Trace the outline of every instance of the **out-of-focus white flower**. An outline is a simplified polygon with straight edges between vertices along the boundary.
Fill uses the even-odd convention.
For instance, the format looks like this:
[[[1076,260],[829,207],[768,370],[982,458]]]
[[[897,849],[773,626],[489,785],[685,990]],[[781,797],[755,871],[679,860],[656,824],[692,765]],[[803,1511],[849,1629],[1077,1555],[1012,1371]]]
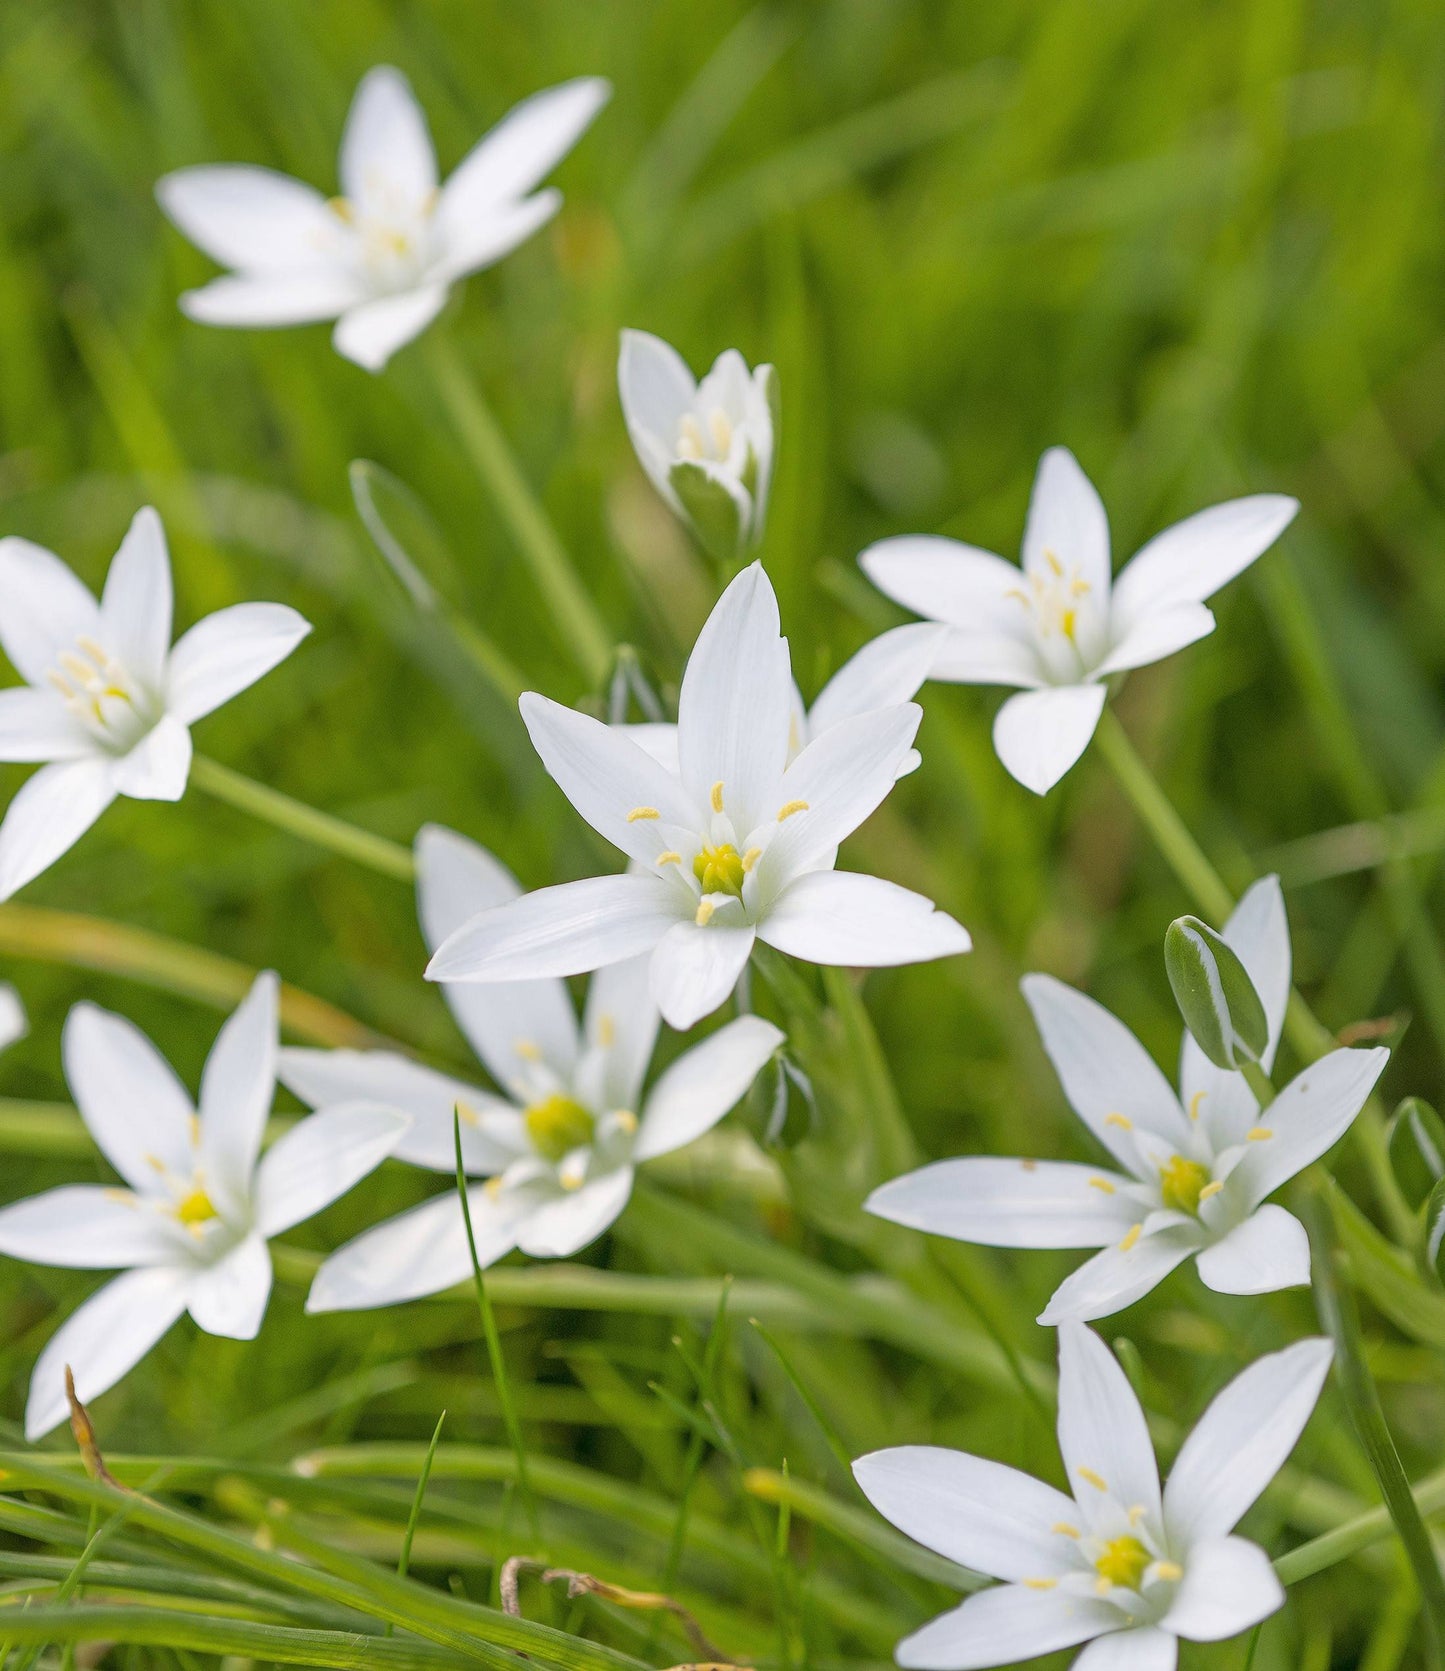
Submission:
[[[171,1067],[133,1023],[84,1002],[67,1019],[62,1047],[67,1080],[91,1135],[128,1187],[64,1186],[0,1209],[0,1253],[44,1265],[126,1271],[91,1297],[61,1326],[42,1352],[33,1374],[26,1416],[26,1436],[37,1439],[64,1418],[67,1408],[63,1372],[70,1365],[82,1403],[100,1395],[125,1375],[186,1310],[206,1332],[243,1340],[256,1336],[266,1308],[273,1275],[267,1240],[323,1209],[380,1164],[410,1123],[394,1110],[358,1104],[330,1107],[302,1121],[259,1155],[276,1082],[278,982],[266,972],[222,1028],[203,1071],[198,1111]]]
[[[100,602],[56,555],[22,538],[0,538],[0,645],[28,685],[0,691],[0,761],[47,762],[17,793],[0,825],[0,899],[8,898],[67,851],[117,796],[174,801],[184,792],[192,759],[189,726],[252,684],[282,661],[312,629],[296,611],[279,604],[245,603],[206,616],[171,645],[173,598],[170,566],[162,524],[154,509],[138,511],[109,571]]]
[[[854,1463],[854,1476],[875,1508],[907,1535],[948,1559],[1003,1581],[981,1590],[897,1645],[896,1662],[911,1671],[984,1671],[1089,1642],[1073,1671],[1175,1671],[1178,1639],[1213,1643],[1249,1629],[1283,1605],[1284,1592],[1263,1549],[1231,1533],[1288,1458],[1314,1408],[1333,1357],[1329,1341],[1311,1338],[1254,1362],[1217,1395],[1179,1452],[1163,1491],[1143,1411],[1127,1378],[1101,1341],[1079,1323],[1059,1328],[1059,1441],[1069,1489],[1066,1493],[1003,1464],[948,1449],[914,1445],[876,1452]]]
[[[1103,710],[1108,676],[1158,661],[1211,632],[1215,622],[1204,601],[1245,569],[1277,539],[1299,509],[1295,499],[1267,493],[1231,501],[1195,514],[1152,538],[1113,580],[1107,517],[1098,494],[1069,450],[1057,446],[1044,454],[1034,485],[1022,547],[1022,569],[991,553],[939,536],[905,536],[883,540],[864,551],[858,560],[875,585],[902,605],[954,629],[930,677],[951,682],[1020,687],[997,714],[993,735],[1000,761],[1020,783],[1041,795],[1051,789],[1084,752]]]
[[[630,872],[549,887],[482,912],[451,935],[432,956],[428,978],[489,984],[577,974],[649,953],[651,993],[666,1021],[682,1031],[716,1009],[730,994],[758,939],[807,961],[846,966],[895,966],[968,950],[967,931],[925,898],[881,879],[833,869],[839,842],[866,819],[888,794],[911,746],[921,712],[913,703],[883,708],[831,726],[787,764],[792,688],[788,645],[781,635],[776,598],[761,565],[753,563],[728,586],[698,638],[682,681],[677,734],[680,775],[667,771],[625,734],[530,692],[521,700],[522,713],[545,767],[582,816],[633,861]]]
[[[28,1031],[28,1019],[21,997],[12,984],[0,984],[0,1051],[24,1038]]]
[[[333,343],[340,354],[369,370],[379,371],[395,351],[418,335],[441,310],[453,282],[504,257],[550,219],[562,203],[559,191],[534,189],[570,150],[611,94],[607,81],[582,77],[536,94],[517,106],[474,147],[442,185],[425,118],[404,75],[385,65],[369,71],[356,91],[343,136],[340,157],[341,196],[328,199],[312,187],[269,169],[236,164],[186,168],[161,178],[155,190],[162,207],[182,233],[231,272],[182,297],[183,311],[198,321],[222,326],[269,327],[336,319]]]
[[[464,1169],[489,1181],[469,1190],[468,1201],[480,1262],[486,1265],[515,1248],[535,1257],[570,1257],[603,1233],[627,1205],[637,1164],[684,1146],[712,1128],[737,1101],[784,1039],[778,1029],[755,1015],[735,1019],[670,1065],[644,1097],[643,1091],[660,1019],[648,994],[646,960],[633,959],[599,971],[590,984],[581,1028],[564,982],[548,979],[481,987],[449,985],[444,991],[457,1019],[503,1096],[387,1052],[287,1049],[281,1054],[280,1077],[303,1100],[314,1105],[355,1099],[392,1105],[412,1118],[396,1157],[445,1174],[455,1174],[455,1120],[460,1119]],[[466,1278],[471,1268],[460,1201],[449,1191],[362,1234],[324,1262],[307,1301],[311,1311],[376,1307],[443,1290]],[[518,883],[486,850],[443,828],[427,827],[416,841],[419,912],[430,949],[479,912],[519,897]]]
[[[623,330],[618,371],[620,396],[625,420],[640,462],[663,498],[714,555],[728,561],[758,543],[763,535],[774,460],[779,403],[776,369],[766,363],[751,371],[737,350],[726,350],[699,383],[675,349],[656,336],[636,330]]]
[[[1059,1286],[1039,1322],[1101,1318],[1132,1304],[1192,1255],[1203,1282],[1220,1293],[1253,1294],[1309,1283],[1309,1241],[1299,1220],[1266,1197],[1332,1147],[1358,1115],[1389,1058],[1387,1049],[1336,1049],[1304,1069],[1263,1112],[1242,1074],[1214,1066],[1186,1033],[1178,1096],[1129,1029],[1091,999],[1047,975],[1026,976],[1022,986],[1071,1106],[1123,1170],[1060,1162],[967,1157],[939,1162],[883,1185],[866,1202],[870,1212],[911,1227],[985,1245],[1032,1248],[1103,1248]],[[1271,876],[1248,890],[1222,935],[1241,960],[1263,1002],[1269,1024],[1264,1069],[1272,1067],[1290,991],[1291,965],[1288,930],[1279,882]]]

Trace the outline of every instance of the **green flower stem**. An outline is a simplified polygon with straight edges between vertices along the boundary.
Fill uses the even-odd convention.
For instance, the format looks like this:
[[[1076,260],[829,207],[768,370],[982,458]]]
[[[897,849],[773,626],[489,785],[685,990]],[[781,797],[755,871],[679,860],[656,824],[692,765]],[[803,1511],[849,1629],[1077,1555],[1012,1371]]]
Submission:
[[[363,830],[328,813],[314,809],[273,788],[260,784],[203,755],[194,756],[189,781],[202,791],[284,831],[405,883],[415,879],[415,865],[410,850],[398,843]]]
[[[1357,1516],[1295,1548],[1275,1562],[1276,1571],[1282,1583],[1288,1586],[1313,1576],[1379,1542],[1392,1533],[1394,1525],[1389,1509],[1382,1505]],[[1422,1517],[1435,1515],[1445,1509],[1445,1469],[1428,1476],[1414,1487],[1413,1498]]]
[[[594,603],[580,583],[572,563],[555,530],[521,470],[501,428],[475,382],[466,375],[454,352],[437,336],[428,340],[427,358],[437,390],[469,458],[494,500],[581,670],[594,688],[601,688],[613,656],[612,638]]]

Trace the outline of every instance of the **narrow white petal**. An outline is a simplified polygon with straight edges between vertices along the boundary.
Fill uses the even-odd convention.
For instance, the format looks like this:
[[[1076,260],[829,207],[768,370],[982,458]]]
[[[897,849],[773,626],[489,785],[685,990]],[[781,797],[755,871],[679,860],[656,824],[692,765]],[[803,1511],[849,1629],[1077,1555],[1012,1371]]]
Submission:
[[[1077,569],[1100,605],[1109,596],[1111,573],[1110,538],[1106,512],[1096,489],[1067,447],[1054,446],[1043,454],[1033,486],[1022,546],[1024,567],[1031,572],[1049,568],[1047,552],[1067,569]]]
[[[284,660],[311,631],[311,625],[295,611],[281,604],[247,603],[226,608],[200,620],[177,641],[170,658],[167,707],[187,725],[208,714],[251,685]]]
[[[1027,639],[1028,615],[1018,595],[1024,580],[1019,567],[996,555],[951,539],[934,536],[900,536],[875,543],[859,555],[860,566],[878,589],[898,603],[931,620],[941,622],[980,638],[996,636],[1022,643]]]
[[[1011,1584],[982,1590],[896,1645],[895,1662],[906,1671],[975,1671],[1031,1659],[1080,1643],[1118,1626],[1118,1610],[1060,1589],[1044,1591]]]
[[[686,1031],[721,1005],[729,997],[750,955],[755,938],[752,926],[725,926],[715,923],[703,927],[689,921],[674,923],[657,942],[650,965],[650,991],[663,1017],[676,1031]]]
[[[278,1042],[278,978],[268,970],[257,977],[247,997],[223,1025],[205,1063],[200,1090],[201,1154],[208,1191],[220,1206],[223,1200],[236,1212],[249,1205],[256,1161],[274,1096]]]
[[[1127,631],[1144,618],[1186,603],[1202,602],[1250,565],[1278,538],[1297,513],[1299,502],[1285,495],[1263,494],[1228,502],[1197,513],[1152,538],[1121,571],[1114,591],[1113,620],[1118,630]]]
[[[968,1568],[1006,1580],[1054,1576],[1074,1557],[1068,1538],[1052,1528],[1077,1522],[1075,1502],[1053,1487],[1008,1466],[954,1450],[928,1446],[902,1446],[865,1455],[853,1464],[855,1479],[874,1508],[911,1539]]]
[[[108,572],[100,605],[107,643],[124,667],[150,691],[161,691],[172,625],[173,599],[170,563],[161,519],[152,507],[144,507],[136,514]]]
[[[1113,646],[1094,672],[1097,678],[1155,663],[1198,641],[1212,632],[1215,625],[1214,614],[1202,604],[1188,602],[1160,613],[1148,615],[1133,624],[1128,631],[1116,636]]]
[[[1173,1229],[1142,1236],[1127,1249],[1118,1243],[1099,1252],[1061,1283],[1038,1320],[1042,1326],[1057,1326],[1065,1320],[1087,1322],[1115,1314],[1148,1293],[1198,1247],[1198,1238]]]
[[[954,628],[934,658],[930,677],[936,681],[984,685],[997,685],[1031,689],[1041,688],[1046,682],[1040,669],[1040,659],[1034,643],[1022,636],[1012,636],[999,632],[971,632]]]
[[[393,354],[420,334],[440,312],[447,299],[448,289],[445,282],[425,284],[404,293],[361,302],[342,313],[333,331],[333,345],[339,354],[368,371],[380,372]]]
[[[584,973],[650,950],[679,919],[675,893],[661,878],[624,873],[557,885],[530,893],[515,901],[480,913],[448,938],[435,952],[426,970],[426,978],[440,981],[507,982]]]
[[[288,176],[267,169],[243,165],[210,165],[183,169],[163,177],[154,188],[161,207],[175,226],[196,246],[224,266],[251,273],[295,272],[320,267],[338,257],[345,239],[344,225],[318,190]]]
[[[364,1104],[332,1106],[299,1122],[265,1153],[257,1170],[255,1193],[256,1226],[267,1239],[309,1218],[348,1191],[392,1153],[409,1126],[408,1118],[387,1108]]]
[[[649,953],[598,970],[589,980],[584,1016],[584,1037],[599,1067],[598,1097],[608,1109],[636,1112],[641,1089],[654,1050],[661,1017],[651,993]]]
[[[553,1200],[518,1220],[516,1236],[518,1248],[533,1258],[567,1258],[582,1250],[609,1228],[627,1204],[633,1186],[633,1169],[626,1165],[585,1184],[575,1192]]]
[[[549,189],[515,204],[509,204],[490,211],[477,223],[457,226],[447,233],[443,256],[426,274],[430,283],[445,285],[495,263],[529,238],[552,218],[561,207],[562,199],[560,192]]]
[[[1164,1509],[1170,1541],[1191,1552],[1195,1543],[1227,1535],[1269,1484],[1292,1451],[1312,1413],[1334,1357],[1330,1341],[1313,1337],[1256,1360],[1217,1395],[1184,1443],[1176,1459],[1164,1492]]]
[[[810,732],[816,737],[840,722],[880,709],[910,702],[929,675],[938,654],[951,635],[945,628],[926,621],[893,628],[867,643],[833,675],[814,702],[808,714]]]
[[[622,330],[618,367],[619,394],[626,425],[641,463],[660,493],[675,509],[679,508],[668,478],[668,466],[673,459],[682,417],[691,409],[697,386],[690,370],[677,351],[659,337],[637,330]]]
[[[777,949],[810,962],[843,967],[885,967],[925,961],[969,951],[972,943],[966,929],[924,897],[883,879],[859,873],[824,870],[804,875],[788,887],[758,926],[759,937]]]
[[[116,797],[109,766],[98,758],[85,758],[42,767],[17,791],[0,826],[0,900],[7,899],[61,857],[82,836]]]
[[[129,752],[115,761],[110,779],[116,792],[136,799],[166,801],[178,801],[185,791],[192,759],[192,741],[186,725],[171,713],[163,716]]]
[[[1071,1671],[1176,1671],[1178,1654],[1177,1637],[1161,1629],[1150,1627],[1137,1627],[1117,1631],[1097,1638],[1087,1646],[1074,1662]]]
[[[1107,698],[1104,685],[1093,683],[1023,691],[1005,701],[995,718],[993,733],[994,747],[1004,768],[1022,785],[1040,796],[1052,789],[1082,755],[1094,733]]]
[[[600,77],[581,77],[541,91],[520,102],[475,145],[446,181],[439,210],[445,221],[463,224],[533,190],[571,150],[611,96],[611,85]]]
[[[1282,1207],[1268,1203],[1261,1206],[1216,1243],[1200,1252],[1196,1265],[1201,1279],[1214,1291],[1231,1294],[1259,1294],[1296,1286],[1307,1286],[1310,1281],[1310,1247],[1303,1225]]]
[[[72,650],[80,637],[98,638],[101,630],[100,610],[92,594],[65,564],[51,552],[22,538],[11,536],[0,539],[0,645],[18,672],[31,684],[44,686],[60,652]]]
[[[634,1158],[641,1162],[680,1148],[713,1127],[744,1094],[760,1070],[785,1041],[782,1031],[758,1016],[737,1017],[670,1065],[662,1074],[647,1099],[634,1149]]]
[[[305,271],[231,275],[216,278],[202,287],[182,293],[179,307],[187,317],[199,323],[232,328],[261,328],[307,324],[334,319],[365,298],[359,280],[343,267]]]
[[[877,1187],[864,1203],[867,1212],[917,1230],[987,1246],[1045,1249],[1103,1247],[1119,1240],[1137,1219],[1138,1207],[1119,1191],[1132,1180],[1094,1168],[1070,1163],[971,1157],[939,1161]]]
[[[194,1109],[191,1099],[169,1063],[133,1022],[83,1001],[69,1011],[62,1035],[62,1057],[67,1080],[89,1132],[113,1167],[132,1186],[143,1193],[156,1191],[162,1171],[187,1180],[196,1166],[191,1134]]]
[[[420,210],[437,187],[436,158],[423,114],[403,73],[390,66],[379,66],[366,73],[358,87],[349,112],[341,143],[340,172],[343,193],[360,209],[375,206],[376,210],[402,214]]]
[[[255,1231],[220,1258],[194,1275],[187,1296],[187,1306],[196,1325],[213,1335],[242,1340],[252,1340],[259,1331],[271,1292],[272,1264],[265,1238]]]
[[[1158,1469],[1144,1414],[1127,1377],[1104,1342],[1080,1322],[1063,1322],[1059,1329],[1059,1390],[1058,1439],[1069,1485],[1082,1503],[1087,1503],[1089,1492],[1100,1492],[1089,1475],[1101,1477],[1114,1500],[1127,1506],[1143,1505],[1156,1521],[1161,1501]]]
[[[1285,1593],[1266,1554],[1257,1546],[1239,1537],[1224,1537],[1199,1544],[1190,1551],[1184,1577],[1161,1627],[1188,1640],[1206,1642],[1223,1640],[1245,1631],[1278,1610],[1284,1603]]]
[[[178,1244],[157,1213],[129,1192],[93,1186],[61,1186],[0,1209],[0,1253],[36,1264],[70,1268],[112,1269],[174,1262]]]
[[[0,690],[0,761],[15,763],[33,763],[83,758],[96,753],[95,742],[52,690],[21,686]]]
[[[73,1369],[77,1398],[89,1405],[125,1375],[171,1327],[185,1309],[189,1274],[169,1266],[126,1272],[93,1295],[63,1323],[41,1353],[32,1376],[25,1420],[26,1439],[35,1442],[68,1416],[64,1376],[65,1367]]]

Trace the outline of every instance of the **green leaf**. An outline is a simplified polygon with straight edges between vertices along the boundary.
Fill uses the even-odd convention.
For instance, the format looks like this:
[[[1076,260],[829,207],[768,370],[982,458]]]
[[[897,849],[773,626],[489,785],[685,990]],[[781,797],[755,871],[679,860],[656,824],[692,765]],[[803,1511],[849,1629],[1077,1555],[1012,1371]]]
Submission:
[[[736,557],[744,544],[747,532],[737,499],[699,464],[691,461],[681,461],[673,465],[669,473],[669,480],[697,537],[710,554],[721,561],[730,561]]]
[[[1445,1124],[1430,1104],[1417,1097],[1407,1097],[1399,1104],[1390,1121],[1387,1140],[1390,1163],[1403,1195],[1413,1208],[1420,1207],[1445,1175]]]
[[[1445,1348],[1445,1296],[1427,1287],[1410,1257],[1386,1239],[1341,1190],[1335,1190],[1330,1194],[1334,1217],[1342,1246],[1348,1256],[1350,1273],[1355,1285],[1378,1309],[1406,1334],[1425,1345]]]
[[[1227,943],[1197,917],[1187,916],[1175,920],[1165,934],[1165,961],[1170,983],[1186,1026],[1209,1060],[1220,1068],[1237,1070],[1245,1063],[1258,1064],[1268,1044],[1268,1025],[1263,1005],[1241,961]]]
[[[445,537],[428,507],[406,483],[381,465],[363,458],[351,462],[348,473],[354,506],[389,574],[400,585],[416,609],[429,613],[435,612],[443,602],[455,605],[459,590],[458,570]]]

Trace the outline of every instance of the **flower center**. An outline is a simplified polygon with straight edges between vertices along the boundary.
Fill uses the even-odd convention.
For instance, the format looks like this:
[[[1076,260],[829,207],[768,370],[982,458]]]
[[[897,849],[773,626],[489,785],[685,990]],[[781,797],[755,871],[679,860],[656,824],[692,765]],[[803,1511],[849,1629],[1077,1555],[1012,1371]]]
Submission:
[[[537,1153],[544,1159],[553,1163],[560,1162],[570,1151],[592,1142],[596,1124],[591,1113],[576,1100],[561,1093],[553,1093],[526,1109],[524,1118],[528,1135]]]
[[[198,1186],[176,1204],[174,1211],[179,1222],[188,1227],[197,1227],[218,1217],[217,1209],[204,1189]]]
[[[725,893],[740,898],[746,869],[743,857],[731,843],[717,845],[705,844],[693,859],[693,870],[704,894]]]
[[[61,652],[47,678],[69,711],[105,743],[121,751],[133,746],[150,723],[138,690],[123,666],[92,638],[79,638],[74,649]]]
[[[1203,1164],[1175,1154],[1161,1170],[1161,1197],[1165,1207],[1193,1215],[1197,1213],[1202,1193],[1210,1183],[1210,1170]]]
[[[1140,1540],[1130,1534],[1107,1541],[1095,1564],[1095,1569],[1101,1579],[1112,1585],[1136,1591],[1145,1573],[1153,1558]]]
[[[676,449],[678,457],[692,461],[707,459],[722,461],[727,459],[731,451],[735,427],[728,414],[720,407],[713,407],[701,421],[694,413],[685,413],[680,421]]]

